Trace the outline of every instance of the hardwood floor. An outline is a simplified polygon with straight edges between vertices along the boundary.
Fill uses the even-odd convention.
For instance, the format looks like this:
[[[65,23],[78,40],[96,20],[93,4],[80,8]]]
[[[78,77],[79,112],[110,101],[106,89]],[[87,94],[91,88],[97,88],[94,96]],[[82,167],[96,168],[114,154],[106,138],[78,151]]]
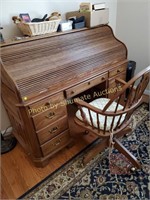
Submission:
[[[17,145],[12,151],[1,156],[1,185],[2,183],[1,190],[1,199],[16,199],[46,177],[61,166],[79,152],[89,144],[93,142],[96,138],[93,134],[88,134],[81,137],[82,136],[76,135],[75,142],[75,143],[72,147],[68,148],[65,148],[61,151],[57,153],[54,157],[50,159],[49,163],[46,167],[42,168],[36,168],[28,156],[24,151],[20,145],[18,143]],[[143,99],[143,102],[149,102],[149,97],[145,95]],[[72,128],[74,127],[69,127]]]
[[[84,148],[90,143],[96,139],[96,137],[91,134],[86,135],[82,136],[83,139],[75,139],[75,144],[71,147],[65,148],[54,156],[54,157],[50,159],[49,163],[46,167],[42,168],[39,168],[35,167],[30,159],[19,144],[10,152],[2,155],[1,158],[1,185],[2,183],[1,192],[1,199],[16,199],[31,188],[36,184],[42,180],[47,176],[57,169],[70,159]]]

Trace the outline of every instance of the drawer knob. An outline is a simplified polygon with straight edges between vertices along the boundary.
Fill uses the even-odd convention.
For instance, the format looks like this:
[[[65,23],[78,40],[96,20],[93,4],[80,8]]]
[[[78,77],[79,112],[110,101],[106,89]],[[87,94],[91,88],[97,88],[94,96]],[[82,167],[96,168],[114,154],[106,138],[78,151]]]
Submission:
[[[50,112],[46,117],[45,115],[46,118],[51,119],[55,116],[55,113],[54,112]]]
[[[88,86],[89,85],[92,83],[88,82]]]
[[[53,133],[57,132],[58,128],[57,126],[55,127],[54,127],[50,130],[49,131],[50,134],[55,134]]]
[[[101,80],[105,80],[105,77],[102,77]]]
[[[74,91],[71,91],[71,94],[74,94]]]
[[[121,72],[119,68],[117,71],[117,73],[120,73]]]
[[[47,103],[46,101],[45,106],[50,107],[50,103],[48,101]]]

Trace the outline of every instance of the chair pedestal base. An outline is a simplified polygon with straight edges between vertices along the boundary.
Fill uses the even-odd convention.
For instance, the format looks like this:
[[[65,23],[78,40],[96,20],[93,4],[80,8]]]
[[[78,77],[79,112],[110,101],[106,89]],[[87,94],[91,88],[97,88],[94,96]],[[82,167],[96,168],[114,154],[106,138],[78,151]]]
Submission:
[[[95,156],[99,153],[103,151],[105,148],[109,147],[109,137],[108,137],[104,139],[99,143],[85,156],[83,160],[83,164],[85,165]],[[119,141],[119,140],[115,138],[113,139],[114,143],[114,147],[121,153],[126,156],[133,165],[135,167],[139,169],[141,168],[141,164],[140,163],[136,158],[136,157],[131,154]]]
[[[136,157],[131,154],[120,142],[118,139],[114,138],[114,143],[115,141],[114,147],[120,152],[128,158],[129,160],[133,165],[134,166],[139,169],[141,168],[141,164],[139,162],[136,158]]]

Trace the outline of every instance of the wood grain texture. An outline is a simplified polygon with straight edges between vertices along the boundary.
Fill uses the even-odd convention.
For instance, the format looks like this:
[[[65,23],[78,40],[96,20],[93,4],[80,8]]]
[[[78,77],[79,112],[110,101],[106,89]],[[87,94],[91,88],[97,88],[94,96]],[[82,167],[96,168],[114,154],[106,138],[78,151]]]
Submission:
[[[113,64],[126,60],[126,54],[127,54],[125,46],[120,42],[113,36],[111,28],[107,26],[97,28],[91,29],[65,35],[66,34],[53,37],[33,41],[26,43],[2,47],[2,60],[8,73],[10,74],[15,81],[19,89],[21,97],[27,96],[29,98],[38,95],[43,91],[54,91],[58,88],[62,89],[70,86],[88,78],[84,71],[88,72],[88,77],[96,75],[105,71],[107,66],[112,67]]]
[[[47,37],[39,37],[34,39],[30,39],[22,42],[18,42],[2,46],[2,97],[12,125],[14,134],[17,139],[31,157],[36,166],[40,167],[48,164],[50,157],[67,145],[72,141],[71,132],[69,135],[70,127],[68,131],[69,113],[68,106],[65,102],[68,98],[72,97],[96,85],[101,83],[106,86],[109,86],[109,80],[113,78],[115,75],[120,76],[126,68],[127,64],[127,50],[124,44],[115,38],[111,29],[108,25],[90,29],[85,29],[69,33],[57,34],[57,33]],[[61,126],[61,132],[53,137],[48,137],[47,132],[46,133],[46,137],[39,137],[39,133],[45,134],[47,127],[51,127],[53,131],[56,130],[57,126],[52,127],[54,123],[57,125],[62,117],[67,118],[67,124],[65,120]],[[58,144],[62,139],[62,134],[64,135],[62,144],[58,148],[53,146],[54,140]],[[53,108],[49,105],[52,104]],[[12,92],[6,92],[6,90]]]
[[[61,118],[55,122],[43,129],[37,132],[37,133],[39,140],[40,144],[42,144],[47,141],[56,136],[63,131],[67,129],[68,129],[68,121],[67,117],[62,117],[64,118]]]

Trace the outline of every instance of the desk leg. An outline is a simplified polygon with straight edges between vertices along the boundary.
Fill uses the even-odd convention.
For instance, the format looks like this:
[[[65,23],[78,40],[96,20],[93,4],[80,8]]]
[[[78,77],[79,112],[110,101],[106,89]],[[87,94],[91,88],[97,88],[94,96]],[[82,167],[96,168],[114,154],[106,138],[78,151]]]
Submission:
[[[115,145],[114,143],[114,145],[117,150],[118,148],[119,153],[120,152],[127,157],[132,164],[139,169],[141,168],[141,165],[134,155],[133,155],[120,143],[118,139],[114,138]]]

